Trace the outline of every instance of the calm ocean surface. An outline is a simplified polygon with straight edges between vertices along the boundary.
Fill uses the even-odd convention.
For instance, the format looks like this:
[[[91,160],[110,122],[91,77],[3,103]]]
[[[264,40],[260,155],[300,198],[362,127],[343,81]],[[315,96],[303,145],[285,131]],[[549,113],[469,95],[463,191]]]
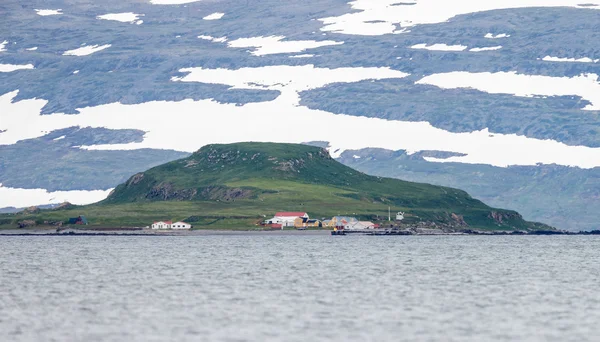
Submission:
[[[0,341],[600,341],[600,237],[582,236],[478,237],[474,236],[408,237],[253,236],[132,237],[0,237]]]

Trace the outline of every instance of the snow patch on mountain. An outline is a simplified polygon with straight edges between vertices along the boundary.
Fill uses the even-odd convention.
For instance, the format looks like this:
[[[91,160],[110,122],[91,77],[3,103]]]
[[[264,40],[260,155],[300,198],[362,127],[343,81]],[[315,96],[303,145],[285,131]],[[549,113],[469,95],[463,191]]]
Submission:
[[[0,63],[0,72],[5,72],[3,73],[11,72],[19,70],[23,70],[34,69],[34,65],[30,64],[24,65],[2,64]]]
[[[25,50],[30,51],[35,51],[39,48],[37,47],[30,47],[32,48],[28,48]]]
[[[103,190],[85,190],[63,191],[49,192],[44,189],[25,189],[4,187],[0,182],[0,207],[25,207],[49,204],[57,204],[65,202],[69,202],[76,205],[84,205],[94,203],[105,199],[113,189]]]
[[[483,1],[463,0],[448,1],[444,0],[425,0],[400,2],[396,0],[354,0],[349,3],[354,11],[338,16],[319,19],[325,24],[321,31],[358,35],[381,35],[394,33],[399,25],[404,28],[422,24],[432,24],[445,22],[458,15],[501,9],[536,7],[572,7],[592,9],[599,9],[600,1],[596,0],[583,1],[579,0],[487,0]]]
[[[64,52],[63,55],[68,56],[86,56],[101,51],[110,47],[111,47],[111,44],[107,44],[105,45],[89,45],[81,47],[76,49],[70,50]]]
[[[203,16],[203,20],[217,20],[221,19],[224,15],[225,13],[220,12],[216,12],[204,17]]]
[[[137,14],[132,12],[127,12],[125,13],[113,13],[97,16],[97,19],[104,20],[118,21],[119,22],[141,24],[143,21],[138,17],[143,16],[145,15],[141,14]]]
[[[495,46],[491,47],[480,47],[472,48],[468,51],[473,52],[479,52],[490,51],[494,51],[502,49],[502,46]]]
[[[289,56],[289,58],[309,58],[314,57],[314,54],[300,54],[302,55],[297,55]]]
[[[600,83],[598,83],[598,74],[586,74],[574,77],[556,77],[519,74],[515,72],[480,73],[458,72],[450,72],[427,76],[416,82],[416,84],[426,84],[436,86],[443,89],[469,88],[493,94],[510,94],[521,97],[546,96],[578,96],[591,103],[583,110],[600,110]]]
[[[459,45],[436,44],[431,45],[424,44],[417,44],[410,47],[413,49],[422,49],[434,51],[463,51],[467,49],[467,46]]]
[[[60,15],[64,13],[62,13],[62,9],[53,10],[51,9],[35,9],[36,13],[41,16],[42,16]]]
[[[220,43],[226,42],[228,38],[226,37],[222,37],[218,38],[206,35],[202,35],[198,36],[199,39],[208,40],[213,42]]]
[[[327,46],[340,45],[344,42],[328,41],[310,41],[306,40],[302,41],[283,41],[284,36],[269,36],[267,37],[261,37],[241,38],[229,42],[227,46],[234,48],[256,48],[251,53],[257,56],[261,56],[273,54],[290,53],[296,53],[311,49]]]
[[[487,33],[484,37],[488,39],[496,39],[507,38],[511,36],[505,33],[495,35],[491,33]]]
[[[130,105],[115,103],[79,109],[79,115],[50,114],[40,115],[41,110],[48,101],[36,99],[13,102],[17,91],[0,96],[0,139],[0,144],[13,144],[20,140],[43,136],[53,131],[70,127],[85,127],[115,129],[137,129],[146,132],[142,142],[123,144],[84,146],[80,148],[94,150],[133,150],[145,148],[164,149],[192,152],[207,144],[246,141],[262,141],[300,143],[306,141],[328,141],[336,153],[370,147],[397,150],[421,151],[430,150],[452,152],[462,155],[451,160],[463,163],[486,164],[495,166],[553,164],[591,168],[600,166],[600,148],[567,145],[553,140],[540,140],[512,134],[493,134],[487,129],[465,133],[454,133],[439,129],[426,122],[408,122],[334,114],[326,111],[310,109],[299,105],[299,92],[341,82],[350,83],[368,80],[403,78],[409,74],[387,68],[349,68],[327,69],[308,66],[272,66],[232,70],[222,69],[187,68],[179,70],[188,75],[172,78],[173,82],[196,82],[228,85],[233,88],[278,90],[281,94],[275,100],[241,105],[219,103],[213,100],[156,101]],[[331,134],[332,130],[343,132],[364,132],[366,139],[356,139],[355,134]],[[311,128],[304,130],[269,129],[269,127],[307,127]],[[177,132],[177,139],[165,139],[165,132]],[[203,134],[197,134],[198,127],[202,127]],[[511,85],[521,83],[512,81]]]
[[[573,58],[563,58],[557,57],[547,56],[541,59],[544,61],[555,62],[566,62],[587,63],[596,63],[600,62],[600,59],[592,59],[588,57],[578,58],[579,59]]]
[[[205,69],[201,67],[179,69],[179,72],[188,73],[185,77],[173,77],[171,81],[212,83],[229,85],[237,89],[262,89],[275,90],[282,93],[275,101],[282,99],[291,100],[290,105],[299,105],[299,92],[312,89],[320,88],[332,83],[352,83],[369,79],[379,79],[402,78],[409,76],[409,74],[385,67],[379,68],[339,68],[335,69],[317,68],[312,65],[298,66],[289,66],[281,65],[253,68],[243,68],[235,70],[223,69]]]
[[[551,164],[591,168],[600,166],[600,148],[591,148],[583,146],[571,146],[551,140],[540,140],[517,135],[492,134],[488,129],[465,133],[452,133],[432,126],[426,122],[408,122],[333,114],[325,111],[312,110],[302,106],[294,106],[283,97],[273,101],[238,106],[231,104],[221,104],[210,100],[173,102],[159,101],[133,105],[113,104],[81,109],[81,115],[47,115],[27,118],[39,130],[45,130],[76,126],[104,127],[112,129],[134,128],[146,131],[144,141],[139,143],[86,146],[81,148],[93,150],[136,150],[145,148],[168,149],[191,152],[207,144],[249,141],[300,143],[304,141],[329,141],[333,151],[358,150],[365,148],[380,148],[394,150],[426,151],[431,150],[460,153],[466,156],[454,160],[461,163],[484,164],[497,166]],[[269,127],[302,127],[318,121],[307,130],[287,130],[269,129]],[[332,128],[340,132],[366,132],[362,139],[356,139],[354,134],[331,134]],[[177,139],[165,139],[165,132],[177,131]],[[197,127],[202,127],[203,134],[197,134]],[[171,113],[168,118],[164,116],[165,112]],[[221,133],[226,126],[227,134]],[[212,117],[210,113],[220,113]]]
[[[5,48],[8,43],[8,41],[4,41],[0,43],[0,52],[3,52],[7,50]]]

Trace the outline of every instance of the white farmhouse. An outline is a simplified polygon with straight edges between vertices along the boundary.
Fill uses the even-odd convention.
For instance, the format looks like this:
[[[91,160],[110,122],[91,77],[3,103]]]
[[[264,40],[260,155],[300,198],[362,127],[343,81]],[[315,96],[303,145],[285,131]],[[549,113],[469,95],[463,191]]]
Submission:
[[[156,221],[152,224],[151,228],[154,229],[171,229],[172,221]]]
[[[265,223],[270,224],[280,224],[284,227],[293,227],[297,218],[306,218],[308,221],[309,217],[306,212],[277,212],[274,218],[266,221]]]
[[[180,221],[171,224],[171,229],[180,230],[191,229],[192,227],[192,225],[182,221]]]

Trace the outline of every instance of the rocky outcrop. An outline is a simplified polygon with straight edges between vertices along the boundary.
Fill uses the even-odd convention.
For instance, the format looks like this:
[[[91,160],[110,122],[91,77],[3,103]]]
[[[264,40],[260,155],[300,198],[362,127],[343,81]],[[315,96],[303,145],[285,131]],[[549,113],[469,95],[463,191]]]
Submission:
[[[197,193],[197,189],[176,189],[172,183],[160,183],[152,188],[146,196],[147,199],[154,200],[178,200],[182,201],[187,200],[191,200],[195,197]]]
[[[24,213],[28,214],[32,214],[37,213],[41,210],[36,206],[32,206],[27,208],[24,210]]]
[[[305,164],[304,160],[300,159],[294,159],[296,160],[292,160],[277,162],[276,165],[275,169],[280,171],[289,172],[298,172],[300,168],[302,168]]]
[[[162,200],[166,201],[171,200],[179,201],[196,200],[208,200],[231,201],[253,197],[253,191],[250,189],[236,188],[232,188],[224,186],[215,186],[193,189],[178,189],[171,183],[163,182],[153,187],[146,195],[146,199],[153,200]]]
[[[231,201],[238,199],[250,198],[253,194],[252,190],[248,189],[236,188],[230,188],[222,186],[215,186],[213,187],[207,187],[203,189],[200,194],[201,198],[210,200]]]
[[[464,219],[465,218],[461,215],[458,215],[452,212],[451,217],[455,224],[461,227],[465,227],[468,226],[468,225]]]
[[[515,212],[501,212],[493,211],[489,213],[488,218],[492,219],[496,222],[500,224],[504,223],[505,221],[517,219],[519,220],[523,218],[522,217],[521,215]]]
[[[144,173],[137,173],[128,180],[126,184],[127,187],[136,185],[140,183],[144,178]]]

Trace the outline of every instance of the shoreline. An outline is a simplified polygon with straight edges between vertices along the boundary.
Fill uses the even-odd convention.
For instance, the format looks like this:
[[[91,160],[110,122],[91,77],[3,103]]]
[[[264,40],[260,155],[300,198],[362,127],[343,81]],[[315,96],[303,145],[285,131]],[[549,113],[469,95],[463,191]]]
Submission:
[[[165,230],[145,230],[117,229],[105,230],[83,229],[78,230],[74,229],[70,229],[60,232],[56,232],[56,230],[44,229],[33,229],[24,231],[23,229],[8,229],[6,230],[0,230],[0,236],[209,236],[207,235],[216,236],[221,235],[225,236],[242,235],[261,235],[284,236],[317,236],[330,235],[330,230],[277,230],[269,231],[247,230],[227,230],[223,229],[217,230],[185,230],[181,231]]]
[[[154,237],[159,236],[331,236],[331,230],[229,230],[225,229],[205,230],[183,230],[179,231],[169,230],[129,229],[108,229],[104,228],[92,229],[68,229],[58,232],[54,229],[10,229],[0,230],[0,237],[3,236],[150,236]],[[536,231],[532,232],[510,231],[472,231],[455,232],[429,232],[405,234],[368,234],[368,232],[350,233],[345,235],[391,236],[531,236],[564,235],[600,235],[600,231],[580,232],[550,231]]]

